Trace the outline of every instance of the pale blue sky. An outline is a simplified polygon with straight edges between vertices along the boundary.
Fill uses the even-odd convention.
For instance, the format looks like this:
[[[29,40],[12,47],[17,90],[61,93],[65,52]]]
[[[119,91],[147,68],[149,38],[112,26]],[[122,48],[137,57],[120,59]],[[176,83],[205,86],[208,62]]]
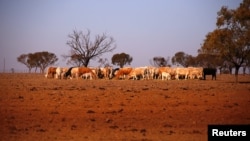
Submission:
[[[27,70],[23,64],[17,62],[17,57],[23,54],[41,51],[48,51],[56,54],[59,59],[57,63],[60,66],[66,66],[66,60],[62,59],[61,55],[68,53],[70,49],[66,44],[69,35],[75,29],[85,31],[89,29],[92,35],[106,33],[115,39],[117,47],[114,51],[103,55],[102,58],[106,58],[111,62],[112,54],[124,52],[131,55],[133,59],[131,66],[141,66],[150,65],[149,60],[155,56],[172,57],[177,51],[183,51],[188,54],[195,56],[207,33],[215,29],[217,13],[223,5],[234,9],[238,7],[241,1],[237,0],[0,0],[0,72],[3,71],[4,58],[6,63],[5,70],[8,71],[13,68],[17,71]],[[92,60],[89,66],[96,66],[100,65],[96,61]]]

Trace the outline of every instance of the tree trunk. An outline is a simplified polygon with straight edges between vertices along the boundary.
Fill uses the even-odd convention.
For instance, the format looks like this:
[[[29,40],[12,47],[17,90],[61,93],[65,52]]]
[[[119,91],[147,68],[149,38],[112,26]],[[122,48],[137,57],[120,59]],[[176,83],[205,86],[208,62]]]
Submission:
[[[86,67],[87,67],[89,63],[90,59],[86,59],[85,61],[84,59],[83,66]]]
[[[235,66],[235,80],[237,84],[238,82],[238,74],[240,66],[236,65],[238,66]]]

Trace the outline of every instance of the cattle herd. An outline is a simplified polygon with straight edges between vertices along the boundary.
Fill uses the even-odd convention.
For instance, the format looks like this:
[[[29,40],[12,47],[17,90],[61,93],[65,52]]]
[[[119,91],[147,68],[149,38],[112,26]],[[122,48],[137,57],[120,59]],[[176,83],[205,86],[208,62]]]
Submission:
[[[216,68],[190,67],[183,68],[179,67],[175,68],[171,67],[151,67],[153,66],[137,67],[134,68],[132,67],[117,68],[113,69],[112,67],[105,67],[101,68],[97,67],[72,67],[68,68],[64,67],[54,67],[50,67],[49,66],[45,75],[46,78],[67,79],[91,79],[89,80],[96,79],[115,79],[120,80],[118,79],[137,80],[148,80],[157,79],[166,80],[193,79],[201,79],[205,80],[206,79],[206,75],[212,75],[212,79],[216,80]]]

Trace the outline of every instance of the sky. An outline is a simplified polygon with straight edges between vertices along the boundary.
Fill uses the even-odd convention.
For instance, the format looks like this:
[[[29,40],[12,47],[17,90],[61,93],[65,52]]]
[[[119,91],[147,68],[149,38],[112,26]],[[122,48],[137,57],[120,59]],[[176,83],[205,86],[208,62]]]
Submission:
[[[67,60],[63,59],[62,55],[69,54],[70,48],[66,43],[69,39],[68,35],[73,33],[73,29],[85,33],[90,30],[92,36],[105,33],[115,39],[116,49],[109,53],[102,55],[101,58],[107,58],[110,63],[113,54],[125,52],[134,58],[131,64],[132,67],[148,66],[152,58],[156,56],[168,57],[172,58],[176,52],[182,51],[190,55],[197,56],[197,51],[201,46],[206,35],[216,28],[216,23],[217,13],[223,5],[231,9],[236,9],[242,1],[238,0],[0,0],[0,72],[9,71],[13,68],[16,72],[21,72],[29,70],[25,66],[17,61],[17,57],[23,54],[46,51],[56,54],[59,59],[56,65],[61,66],[71,66],[66,64]],[[89,66],[99,66],[98,60],[91,60]]]

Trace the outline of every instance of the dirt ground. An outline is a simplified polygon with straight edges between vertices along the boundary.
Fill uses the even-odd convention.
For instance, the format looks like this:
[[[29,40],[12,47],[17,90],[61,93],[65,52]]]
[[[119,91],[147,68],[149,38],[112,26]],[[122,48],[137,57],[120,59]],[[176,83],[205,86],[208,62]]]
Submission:
[[[212,80],[210,76],[207,76],[207,80],[172,80],[168,81],[156,80],[66,80],[46,79],[42,74],[0,74],[0,141],[50,141],[54,140],[63,141],[81,141],[85,140],[94,141],[104,140],[141,141],[207,141],[207,124],[250,124],[250,75],[239,75],[239,83],[234,83],[234,75],[218,75],[216,81]]]

